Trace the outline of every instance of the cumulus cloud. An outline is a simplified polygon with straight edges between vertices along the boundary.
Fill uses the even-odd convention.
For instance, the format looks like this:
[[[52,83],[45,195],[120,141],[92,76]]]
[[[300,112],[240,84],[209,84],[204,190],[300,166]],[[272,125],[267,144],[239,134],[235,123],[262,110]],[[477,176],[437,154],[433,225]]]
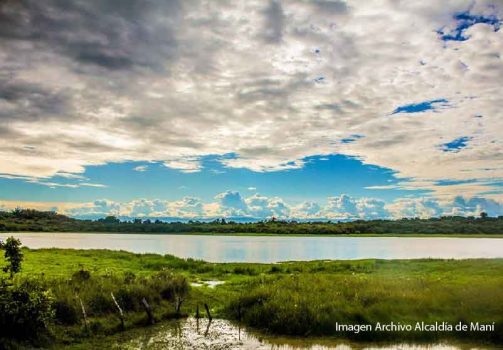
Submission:
[[[503,32],[495,27],[503,17],[503,5],[498,1],[483,0],[435,1],[378,1],[371,5],[362,1],[316,1],[284,0],[234,2],[170,1],[109,0],[91,1],[26,0],[0,3],[0,135],[5,142],[0,151],[0,174],[44,178],[60,173],[81,174],[87,166],[126,161],[158,161],[187,173],[201,170],[200,158],[206,155],[236,155],[221,160],[225,166],[246,168],[261,172],[301,168],[307,156],[339,153],[357,157],[363,161],[395,170],[406,186],[437,191],[438,180],[486,180],[484,189],[477,184],[465,184],[463,196],[476,196],[495,188],[486,181],[502,177],[503,162],[501,136],[503,129],[501,83],[503,79]],[[363,215],[357,204],[333,198],[330,207],[352,216]],[[391,114],[401,107],[446,100],[442,108]],[[437,146],[468,137],[470,146],[447,153]],[[439,195],[453,196],[459,188],[443,187]],[[383,212],[379,203],[367,203],[375,213]],[[470,21],[470,16],[485,16],[492,21]],[[463,40],[446,39],[460,31]],[[343,143],[356,134],[364,137]],[[283,213],[280,203],[270,205]]]
[[[68,207],[64,205],[63,206],[57,205],[52,204],[52,208],[59,212],[70,216],[77,217],[101,217],[109,215],[117,216],[121,214],[121,203],[120,203],[105,199],[101,199],[90,203],[84,203],[80,204],[74,203]],[[31,203],[25,207],[32,208]],[[46,210],[52,210],[47,208]],[[40,207],[37,209],[41,209]]]
[[[425,218],[442,216],[443,210],[437,200],[429,198],[415,198],[413,199],[401,199],[396,201],[388,206],[388,209],[393,213],[394,217],[398,218],[409,217],[407,218],[416,217]]]
[[[185,197],[181,200],[172,202],[168,205],[169,211],[169,215],[175,217],[180,217],[184,218],[191,217],[204,217],[211,216],[211,214],[205,210],[203,202],[199,198],[189,197]]]
[[[448,204],[445,213],[447,215],[474,216],[478,216],[481,212],[485,212],[491,216],[503,216],[503,207],[502,203],[491,199],[477,197],[469,198],[465,198],[461,196],[456,196],[453,202]]]
[[[344,195],[336,197],[330,197],[323,203],[309,201],[298,204],[291,204],[278,197],[268,197],[257,194],[244,198],[236,191],[227,191],[216,196],[216,202],[203,202],[200,198],[188,197],[173,201],[154,199],[138,199],[127,202],[119,202],[103,199],[85,203],[35,202],[24,202],[0,200],[0,210],[10,210],[17,207],[34,208],[40,210],[53,210],[70,216],[82,218],[97,218],[109,215],[125,217],[154,218],[161,218],[170,220],[185,219],[212,219],[224,217],[240,217],[246,219],[269,219],[273,217],[280,219],[293,220],[319,220],[396,219],[406,217],[412,218],[417,217],[424,218],[446,216],[479,216],[481,212],[485,212],[494,217],[503,215],[503,202],[479,197],[467,197],[457,196],[449,199],[421,198],[402,198],[389,203],[376,199],[363,197],[357,198]]]
[[[385,208],[386,203],[382,200],[371,198],[354,198],[343,194],[337,197],[329,197],[327,205],[323,210],[323,216],[328,218],[343,219],[365,219],[390,218],[390,212]]]
[[[490,216],[498,217],[503,215],[503,202],[492,199],[477,197],[468,197],[458,196],[449,199],[421,198],[400,199],[389,205],[387,207],[395,218],[408,217],[419,217],[423,218],[445,216],[479,216],[481,212],[485,212]]]
[[[254,217],[264,218],[277,217],[286,218],[290,216],[290,208],[282,199],[277,197],[269,198],[258,194],[254,194],[254,195],[246,199],[247,208],[250,215]]]
[[[313,217],[313,218],[319,215],[321,211],[321,208],[319,204],[315,202],[311,201],[307,201],[302,203],[294,208],[294,212],[297,213],[293,216],[304,217]]]
[[[246,216],[248,212],[248,208],[246,203],[241,196],[239,192],[233,191],[226,191],[215,196],[215,198],[218,202],[222,214],[226,216]]]

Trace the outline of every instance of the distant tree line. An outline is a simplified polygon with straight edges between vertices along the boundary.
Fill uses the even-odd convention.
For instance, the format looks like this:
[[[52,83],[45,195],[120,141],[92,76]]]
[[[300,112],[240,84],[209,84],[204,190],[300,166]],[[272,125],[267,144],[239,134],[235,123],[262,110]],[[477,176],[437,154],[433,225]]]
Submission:
[[[9,212],[0,212],[0,231],[92,232],[123,232],[156,233],[243,233],[306,234],[411,234],[417,233],[432,234],[503,234],[503,216],[495,217],[490,217],[484,212],[477,217],[447,216],[426,219],[414,218],[406,218],[395,220],[359,220],[348,222],[317,221],[305,222],[278,220],[274,219],[250,223],[240,223],[219,219],[209,222],[194,221],[184,222],[166,222],[159,220],[137,218],[132,220],[122,221],[116,217],[110,216],[96,220],[83,220],[71,218],[54,212],[19,208]]]

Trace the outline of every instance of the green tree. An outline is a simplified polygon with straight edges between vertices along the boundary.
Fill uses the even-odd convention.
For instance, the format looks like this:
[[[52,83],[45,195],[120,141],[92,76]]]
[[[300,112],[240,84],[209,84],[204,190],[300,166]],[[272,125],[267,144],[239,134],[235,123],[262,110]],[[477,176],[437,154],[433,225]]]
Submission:
[[[21,264],[23,259],[23,255],[21,249],[21,244],[20,240],[13,237],[9,237],[5,242],[0,242],[0,249],[4,249],[4,256],[8,263],[9,264],[3,268],[4,272],[9,272],[12,279],[13,275],[21,270]]]
[[[489,215],[485,212],[481,212],[480,214],[480,218],[482,219],[486,219],[488,216]]]

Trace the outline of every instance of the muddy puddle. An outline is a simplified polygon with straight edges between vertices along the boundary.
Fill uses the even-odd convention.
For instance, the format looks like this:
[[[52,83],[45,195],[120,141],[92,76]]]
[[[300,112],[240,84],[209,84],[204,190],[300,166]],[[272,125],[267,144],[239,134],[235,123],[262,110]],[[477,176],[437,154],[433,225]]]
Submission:
[[[298,339],[273,337],[264,337],[247,331],[225,320],[216,319],[211,322],[205,319],[197,320],[192,317],[186,320],[167,322],[145,331],[145,333],[132,339],[119,341],[114,348],[132,350],[155,350],[159,349],[182,350],[300,350],[395,350],[462,350],[489,349],[489,348],[466,345],[432,344],[428,345],[400,344],[379,345],[346,343],[339,340],[321,339]]]

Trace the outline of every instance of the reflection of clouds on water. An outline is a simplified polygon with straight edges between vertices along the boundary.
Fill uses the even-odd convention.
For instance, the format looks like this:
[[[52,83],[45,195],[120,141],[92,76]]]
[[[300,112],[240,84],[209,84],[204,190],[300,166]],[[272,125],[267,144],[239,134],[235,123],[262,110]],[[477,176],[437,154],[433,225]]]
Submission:
[[[138,253],[172,254],[178,257],[200,259],[212,262],[258,262],[265,263],[287,261],[381,258],[379,259],[391,259],[441,258],[445,259],[484,258],[492,258],[503,257],[503,238],[393,237],[311,237],[245,236],[227,236],[167,234],[120,234],[98,233],[1,233],[0,240],[12,235],[21,239],[23,245],[33,248],[50,248],[101,249],[123,250]]]
[[[411,344],[373,345],[344,342],[328,338],[319,339],[299,338],[282,338],[278,337],[272,338],[247,331],[225,320],[215,319],[210,322],[205,319],[196,320],[192,317],[185,320],[167,322],[152,329],[146,330],[146,334],[140,337],[117,344],[120,349],[133,350],[156,350],[165,349],[188,350],[308,350],[430,350],[463,350],[471,347],[458,346],[445,344],[425,344],[417,345]]]

